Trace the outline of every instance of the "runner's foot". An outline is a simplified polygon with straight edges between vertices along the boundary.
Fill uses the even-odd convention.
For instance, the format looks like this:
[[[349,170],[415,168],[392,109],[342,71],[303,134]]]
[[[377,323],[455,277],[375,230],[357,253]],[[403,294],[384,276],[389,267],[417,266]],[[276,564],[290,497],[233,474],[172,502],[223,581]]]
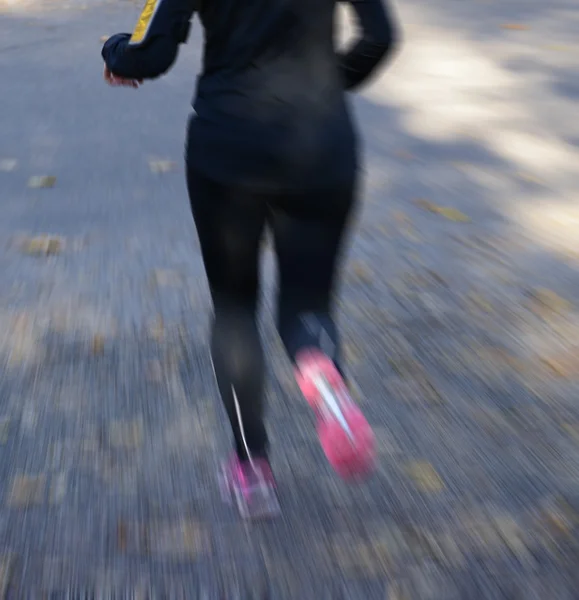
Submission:
[[[296,378],[302,392],[316,413],[318,420],[317,428],[320,442],[329,461],[338,474],[344,478],[354,478],[366,475],[373,469],[375,457],[374,435],[366,419],[351,397],[347,387],[334,364],[326,355],[316,350],[307,350],[300,353],[297,358]]]
[[[268,460],[264,458],[256,458],[251,461],[241,461],[235,454],[221,467],[220,480],[224,500],[233,502],[244,519],[262,519],[276,516],[281,512],[275,488],[275,480]]]

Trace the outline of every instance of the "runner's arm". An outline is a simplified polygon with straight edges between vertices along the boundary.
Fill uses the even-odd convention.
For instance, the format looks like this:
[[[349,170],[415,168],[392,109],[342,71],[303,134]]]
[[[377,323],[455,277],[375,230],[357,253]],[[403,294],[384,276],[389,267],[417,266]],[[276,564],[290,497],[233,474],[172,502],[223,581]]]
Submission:
[[[115,34],[105,42],[101,54],[109,70],[116,76],[134,80],[153,79],[162,75],[170,69],[177,57],[179,45],[187,41],[192,16],[195,9],[196,0],[148,0],[132,35],[127,33]]]
[[[362,84],[373,74],[380,63],[391,55],[397,41],[397,33],[392,16],[385,5],[385,0],[347,0],[354,10],[361,30],[361,35],[351,48],[338,54],[339,67],[347,90],[352,90]]]

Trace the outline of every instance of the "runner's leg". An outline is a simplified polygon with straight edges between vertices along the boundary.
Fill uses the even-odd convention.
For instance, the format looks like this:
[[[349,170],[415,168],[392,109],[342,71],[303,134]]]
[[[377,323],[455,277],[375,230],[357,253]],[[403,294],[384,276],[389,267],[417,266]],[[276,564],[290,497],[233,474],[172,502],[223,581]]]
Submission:
[[[330,462],[340,475],[347,477],[366,474],[372,468],[374,456],[374,441],[372,432],[366,420],[351,398],[340,369],[340,345],[337,327],[333,316],[336,279],[342,246],[355,202],[355,182],[339,188],[300,196],[286,197],[273,208],[270,218],[273,228],[279,267],[278,330],[287,351],[296,368],[296,376],[302,392],[318,416],[318,431],[321,443]]]
[[[335,189],[302,195],[286,196],[272,209],[269,219],[273,231],[279,270],[278,310],[277,319],[278,331],[290,358],[294,362],[302,349],[317,348],[330,357],[338,365],[340,361],[340,347],[338,331],[334,318],[334,292],[342,247],[355,204],[355,183],[351,182]]]
[[[214,308],[211,336],[211,353],[217,384],[231,424],[237,455],[241,460],[266,455],[267,437],[263,419],[264,358],[256,320],[256,310],[259,286],[259,250],[266,217],[266,204],[249,192],[233,189],[210,180],[193,170],[188,169],[188,187],[192,210],[200,242],[201,250]]]
[[[225,186],[210,180],[188,168],[188,184],[190,200],[214,307],[214,314],[211,337],[211,356],[218,387],[229,418],[235,442],[235,454],[222,467],[220,479],[224,495],[235,500],[238,509],[244,518],[259,518],[275,516],[279,513],[279,505],[275,491],[275,484],[267,456],[267,437],[263,419],[264,358],[256,321],[256,313],[259,284],[259,250],[266,217],[266,201],[257,195]]]

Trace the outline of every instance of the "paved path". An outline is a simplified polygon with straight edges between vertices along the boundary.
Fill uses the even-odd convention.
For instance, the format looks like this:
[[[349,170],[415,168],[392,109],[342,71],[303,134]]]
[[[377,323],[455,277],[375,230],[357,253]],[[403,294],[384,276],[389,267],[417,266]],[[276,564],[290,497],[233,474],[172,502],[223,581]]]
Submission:
[[[341,312],[350,366],[379,439],[380,467],[376,477],[357,488],[340,483],[325,462],[271,326],[271,285],[265,290],[264,337],[271,355],[270,426],[285,515],[279,522],[248,527],[219,502],[214,476],[217,461],[228,448],[228,436],[211,374],[206,341],[208,296],[185,192],[182,159],[184,129],[199,56],[199,25],[172,74],[137,91],[106,88],[101,79],[100,37],[132,26],[138,8],[130,2],[0,5],[0,346],[0,594],[7,598],[328,599],[397,600],[572,599],[578,598],[579,522],[578,296],[579,72],[579,11],[575,0],[546,2],[420,1],[400,2],[406,43],[394,67],[354,101],[367,142],[365,201],[348,259]],[[28,187],[30,177],[57,177],[53,188]],[[263,265],[271,284],[272,263],[269,253]]]

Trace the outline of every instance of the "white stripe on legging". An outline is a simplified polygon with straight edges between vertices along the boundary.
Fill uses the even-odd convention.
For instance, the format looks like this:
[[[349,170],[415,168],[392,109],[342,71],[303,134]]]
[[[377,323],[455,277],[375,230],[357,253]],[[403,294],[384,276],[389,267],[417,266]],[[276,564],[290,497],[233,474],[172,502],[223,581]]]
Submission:
[[[235,407],[236,414],[240,430],[243,443],[250,463],[253,467],[253,461],[246,439],[244,427],[242,419],[240,407],[236,393],[233,384],[231,384],[231,388]],[[216,372],[212,356],[210,356],[211,363],[215,380],[219,390],[219,386],[216,374]]]

